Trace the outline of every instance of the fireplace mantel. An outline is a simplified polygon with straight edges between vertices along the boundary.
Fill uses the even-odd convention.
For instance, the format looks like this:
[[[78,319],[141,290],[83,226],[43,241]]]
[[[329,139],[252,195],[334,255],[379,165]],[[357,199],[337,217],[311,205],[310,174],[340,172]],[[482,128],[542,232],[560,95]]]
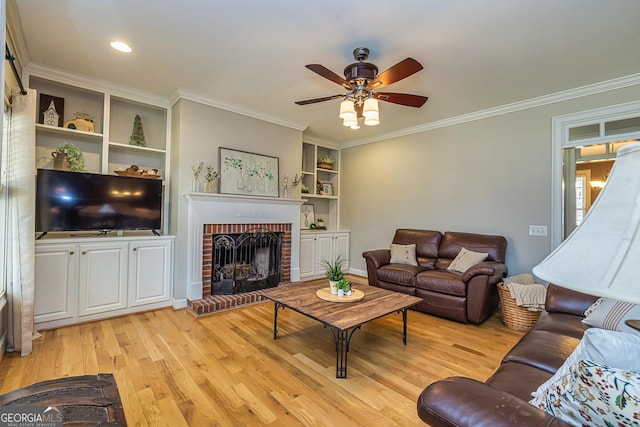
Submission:
[[[188,274],[187,299],[192,300],[201,299],[203,286],[202,279],[203,237],[203,228],[205,224],[263,224],[276,223],[291,224],[291,258],[290,262],[291,282],[300,281],[299,256],[300,232],[300,206],[306,201],[302,199],[292,199],[239,195],[230,195],[213,193],[186,193],[182,195],[188,200],[188,241],[187,256]]]

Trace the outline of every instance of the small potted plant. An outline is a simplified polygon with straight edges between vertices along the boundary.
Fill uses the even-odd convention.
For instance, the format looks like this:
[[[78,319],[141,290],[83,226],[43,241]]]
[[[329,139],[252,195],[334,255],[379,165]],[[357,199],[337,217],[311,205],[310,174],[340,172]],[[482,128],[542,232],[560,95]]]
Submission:
[[[216,193],[216,181],[219,177],[219,173],[213,169],[213,166],[209,165],[206,168],[204,179],[205,179],[205,192],[210,193]]]
[[[345,261],[341,254],[334,258],[336,259],[332,262],[323,259],[322,263],[325,267],[325,275],[329,280],[330,286],[330,290],[332,294],[337,294],[338,290],[336,284],[343,278],[344,274],[342,270]]]
[[[317,167],[321,169],[323,169],[332,170],[333,168],[334,159],[331,157],[327,155],[322,155],[317,158]]]
[[[75,171],[76,172],[81,172],[85,170],[85,163],[83,153],[74,145],[66,142],[61,145],[53,149],[52,156],[54,159],[54,169]]]
[[[338,296],[349,296],[352,294],[350,282],[346,279],[343,278],[336,283],[337,293]]]

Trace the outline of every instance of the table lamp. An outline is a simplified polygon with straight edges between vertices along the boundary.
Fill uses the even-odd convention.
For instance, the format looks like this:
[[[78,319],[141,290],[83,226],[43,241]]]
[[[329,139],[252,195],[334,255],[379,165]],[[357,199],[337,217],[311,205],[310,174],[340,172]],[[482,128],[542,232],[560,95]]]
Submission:
[[[636,304],[640,304],[640,143],[636,142],[620,149],[606,185],[582,222],[557,248],[538,265],[532,271],[538,277],[553,284],[588,294]],[[633,326],[634,321],[628,321],[629,326]]]

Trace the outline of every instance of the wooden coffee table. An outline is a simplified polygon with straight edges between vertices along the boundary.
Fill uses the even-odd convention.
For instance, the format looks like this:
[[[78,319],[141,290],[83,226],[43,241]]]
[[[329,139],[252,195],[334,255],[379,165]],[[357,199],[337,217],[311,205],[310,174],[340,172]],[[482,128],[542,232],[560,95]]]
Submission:
[[[272,288],[263,292],[264,297],[274,302],[274,320],[273,339],[277,338],[277,317],[279,308],[289,308],[320,322],[332,332],[336,349],[336,378],[347,378],[347,356],[350,341],[354,332],[365,323],[395,312],[401,312],[403,319],[403,342],[406,346],[407,330],[407,309],[421,301],[421,298],[366,285],[355,286],[355,288],[364,292],[364,298],[357,302],[331,302],[323,300],[316,295],[317,290],[328,286],[320,285],[316,282],[298,283],[278,288]]]

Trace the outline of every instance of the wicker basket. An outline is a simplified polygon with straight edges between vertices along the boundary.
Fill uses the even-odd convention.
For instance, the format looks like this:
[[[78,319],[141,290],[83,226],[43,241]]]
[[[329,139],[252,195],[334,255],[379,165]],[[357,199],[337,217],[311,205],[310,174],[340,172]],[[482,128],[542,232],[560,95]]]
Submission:
[[[518,306],[514,298],[512,298],[509,289],[501,282],[497,284],[497,286],[502,312],[502,318],[503,322],[507,328],[518,331],[528,331],[535,323],[541,315],[541,311],[529,311],[527,308]]]

